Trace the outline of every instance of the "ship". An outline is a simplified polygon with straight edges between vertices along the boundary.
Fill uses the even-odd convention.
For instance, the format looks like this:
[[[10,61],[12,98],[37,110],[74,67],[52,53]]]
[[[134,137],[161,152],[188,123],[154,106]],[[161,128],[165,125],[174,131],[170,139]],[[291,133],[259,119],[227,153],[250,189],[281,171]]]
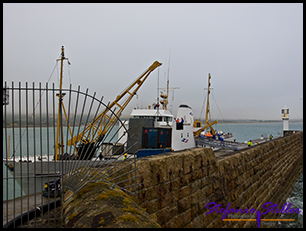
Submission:
[[[233,134],[215,130],[215,129],[211,126],[219,122],[217,120],[212,122],[210,118],[209,94],[211,89],[210,85],[211,76],[209,72],[208,77],[208,88],[204,88],[207,90],[206,114],[204,126],[202,124],[198,119],[194,120],[194,116],[192,107],[183,103],[178,106],[176,117],[167,109],[169,90],[169,83],[167,80],[167,92],[160,95],[163,99],[160,103],[157,97],[157,102],[150,105],[146,108],[134,108],[130,115],[130,119],[124,122],[124,124],[129,131],[124,140],[128,139],[131,137],[137,145],[132,145],[128,142],[126,148],[132,153],[137,151],[137,158],[142,157],[159,154],[167,152],[183,150],[198,147],[211,147],[214,151],[220,149],[226,148],[235,149],[237,148],[237,144],[234,139]],[[124,136],[123,131],[119,131],[119,135]]]

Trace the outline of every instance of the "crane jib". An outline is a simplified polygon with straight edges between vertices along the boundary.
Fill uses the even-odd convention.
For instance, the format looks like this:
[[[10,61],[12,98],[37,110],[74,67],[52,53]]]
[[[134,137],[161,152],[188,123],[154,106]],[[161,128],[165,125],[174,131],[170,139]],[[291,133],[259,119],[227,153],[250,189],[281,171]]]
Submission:
[[[81,155],[82,150],[85,150],[85,146],[90,146],[91,150],[95,150],[93,143],[102,141],[104,136],[111,127],[117,120],[119,116],[128,104],[141,86],[147,78],[151,72],[155,70],[158,67],[162,65],[162,63],[155,61],[151,66],[125,90],[121,94],[117,96],[115,100],[107,106],[105,110],[94,119],[89,125],[84,128],[84,130],[77,135],[72,138],[73,139],[68,140],[67,145],[74,145],[79,155]],[[105,114],[110,111],[116,104],[119,108],[116,113],[112,112],[117,116],[110,117]],[[101,125],[102,127],[102,119],[106,117],[108,122],[103,129],[97,129]],[[97,134],[90,139],[90,131],[93,129],[98,130]],[[129,95],[122,103],[118,103],[125,95]],[[76,146],[79,141],[82,141],[82,145],[77,147]],[[133,86],[136,88],[132,91]],[[94,124],[99,124],[97,125]]]

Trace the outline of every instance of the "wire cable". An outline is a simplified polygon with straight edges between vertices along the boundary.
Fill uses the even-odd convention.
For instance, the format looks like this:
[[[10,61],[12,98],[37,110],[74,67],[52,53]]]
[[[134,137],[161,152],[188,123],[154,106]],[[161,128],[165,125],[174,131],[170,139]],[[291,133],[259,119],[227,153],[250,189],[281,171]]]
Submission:
[[[220,109],[219,108],[219,107],[215,99],[213,93],[212,96],[217,107],[222,118],[223,122],[224,122],[228,131],[230,132],[229,127],[228,129],[227,123],[225,123],[225,121]]]
[[[14,149],[13,148],[13,153],[12,158],[15,155],[16,151],[18,148],[20,144],[22,137],[23,137],[26,130],[27,129],[23,130],[23,132],[21,136],[21,138]],[[41,99],[45,92],[45,91],[46,90],[42,91],[41,96],[40,94],[39,100],[38,100],[34,109],[33,118],[35,115],[36,108],[38,107],[38,106],[41,100]],[[49,83],[50,80],[55,70],[58,65],[57,66],[57,62],[56,62],[54,67],[48,79],[47,83]]]
[[[206,100],[206,96],[205,91],[204,89],[204,100],[202,106],[202,107],[199,118],[201,121],[202,113],[203,113]]]

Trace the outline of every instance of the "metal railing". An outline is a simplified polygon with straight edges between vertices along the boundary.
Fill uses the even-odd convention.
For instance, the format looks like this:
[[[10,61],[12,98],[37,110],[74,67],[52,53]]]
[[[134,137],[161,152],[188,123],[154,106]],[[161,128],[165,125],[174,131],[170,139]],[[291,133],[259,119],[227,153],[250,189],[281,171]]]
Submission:
[[[128,132],[121,120],[115,113],[116,109],[108,111],[108,118],[105,123],[101,123],[101,129],[106,132],[98,141],[87,146],[82,152],[92,152],[91,155],[80,155],[78,147],[67,145],[67,141],[79,133],[98,115],[109,106],[102,102],[103,98],[98,99],[88,94],[88,88],[85,93],[80,91],[80,86],[78,90],[66,89],[62,89],[64,108],[60,110],[58,93],[60,89],[55,89],[54,83],[50,89],[47,83],[43,89],[40,82],[38,88],[34,83],[30,87],[27,82],[23,87],[20,82],[16,87],[13,81],[11,86],[5,85],[5,94],[10,96],[3,105],[3,227],[23,227],[27,225],[38,227],[63,227],[57,220],[62,220],[63,211],[61,205],[88,183],[92,182],[103,181],[111,183],[113,187],[118,187],[130,194],[136,195],[137,186],[136,163],[136,153],[129,154],[125,161],[123,157],[126,152],[126,138]],[[104,130],[110,118],[115,118],[116,122],[108,130]],[[98,135],[96,130],[91,130],[83,139],[90,139],[89,135]],[[59,147],[59,159],[55,158],[55,147]],[[59,145],[56,145],[58,139]]]
[[[209,147],[221,149],[226,149],[237,150],[238,148],[238,143],[236,142],[226,141],[216,140],[211,138],[203,137],[196,137],[195,140],[197,146],[200,147]]]

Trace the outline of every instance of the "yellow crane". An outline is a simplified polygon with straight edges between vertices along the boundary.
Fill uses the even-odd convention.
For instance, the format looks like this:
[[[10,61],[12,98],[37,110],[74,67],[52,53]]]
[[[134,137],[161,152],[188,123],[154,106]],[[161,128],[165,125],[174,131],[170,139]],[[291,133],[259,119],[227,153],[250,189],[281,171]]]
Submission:
[[[202,131],[209,127],[211,128],[213,136],[215,133],[215,131],[211,126],[219,122],[217,120],[213,122],[208,124],[201,128],[196,131],[194,131],[194,136],[197,137],[199,136]]]
[[[194,131],[194,136],[199,136],[202,131],[209,127],[210,127],[211,131],[212,131],[212,135],[215,135],[216,132],[215,131],[211,126],[214,124],[218,123],[218,120],[216,120],[213,122],[211,122],[211,116],[210,111],[209,100],[210,90],[214,88],[210,88],[211,84],[210,82],[211,76],[209,72],[208,77],[208,88],[205,88],[203,89],[208,90],[207,95],[206,113],[205,119],[205,123],[204,127],[197,129],[199,130]],[[208,118],[209,115],[209,120]],[[197,120],[196,122],[198,122]]]
[[[74,145],[79,155],[84,151],[88,153],[84,159],[86,159],[94,154],[94,150],[93,150],[95,142],[98,142],[102,140],[104,136],[116,121],[118,116],[119,116],[128,104],[150,74],[153,71],[159,66],[163,65],[156,60],[144,73],[133,82],[120,94],[116,98],[113,102],[108,105],[105,110],[96,117],[90,124],[86,126],[82,132],[72,138],[72,139],[68,140],[67,145]],[[115,112],[115,116],[110,117],[106,114],[116,106],[120,109]],[[79,143],[79,147],[75,146]]]

